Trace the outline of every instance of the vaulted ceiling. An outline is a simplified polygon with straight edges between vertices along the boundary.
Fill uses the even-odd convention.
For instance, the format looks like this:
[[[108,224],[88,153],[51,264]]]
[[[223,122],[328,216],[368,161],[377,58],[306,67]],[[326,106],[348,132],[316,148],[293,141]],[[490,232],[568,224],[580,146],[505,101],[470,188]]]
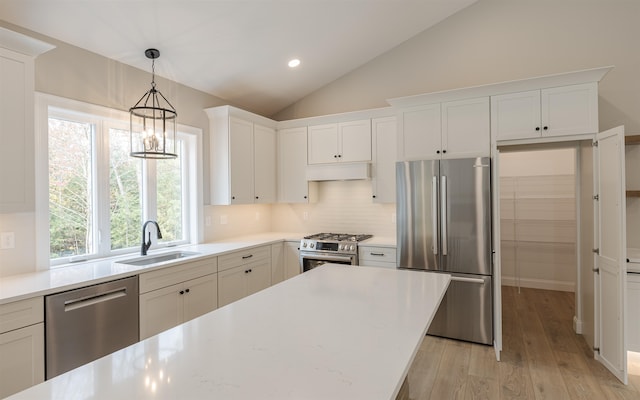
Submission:
[[[150,61],[143,55],[146,48],[158,48],[162,56],[156,62],[156,74],[213,95],[264,115],[271,115],[387,51],[478,0],[172,0],[1,0],[0,5],[0,19],[144,70],[150,70]],[[299,58],[302,64],[293,70],[286,64],[291,58]]]

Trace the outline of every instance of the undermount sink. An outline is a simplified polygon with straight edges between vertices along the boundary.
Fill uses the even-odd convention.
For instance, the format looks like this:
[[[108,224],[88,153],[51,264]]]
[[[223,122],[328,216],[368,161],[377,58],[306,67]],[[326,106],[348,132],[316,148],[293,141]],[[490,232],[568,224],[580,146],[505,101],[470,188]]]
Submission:
[[[145,256],[119,261],[117,262],[123,264],[139,266],[150,265],[159,263],[169,261],[195,256],[201,254],[196,252],[180,251],[165,253],[162,254]]]

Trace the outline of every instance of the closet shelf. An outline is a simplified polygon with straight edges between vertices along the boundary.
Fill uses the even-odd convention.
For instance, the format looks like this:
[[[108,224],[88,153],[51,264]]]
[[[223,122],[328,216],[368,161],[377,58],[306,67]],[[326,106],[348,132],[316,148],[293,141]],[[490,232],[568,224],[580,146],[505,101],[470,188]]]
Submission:
[[[629,136],[625,136],[625,145],[629,145],[640,144],[640,135],[633,135]]]

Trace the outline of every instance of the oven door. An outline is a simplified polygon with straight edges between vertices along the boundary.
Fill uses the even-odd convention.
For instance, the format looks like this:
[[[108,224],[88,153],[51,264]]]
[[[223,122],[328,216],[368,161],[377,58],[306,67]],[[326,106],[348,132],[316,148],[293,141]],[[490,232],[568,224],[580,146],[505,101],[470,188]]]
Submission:
[[[318,252],[302,252],[301,250],[300,255],[301,272],[306,272],[312,269],[320,266],[326,263],[330,263],[350,265],[357,265],[356,255],[347,255],[329,254]]]

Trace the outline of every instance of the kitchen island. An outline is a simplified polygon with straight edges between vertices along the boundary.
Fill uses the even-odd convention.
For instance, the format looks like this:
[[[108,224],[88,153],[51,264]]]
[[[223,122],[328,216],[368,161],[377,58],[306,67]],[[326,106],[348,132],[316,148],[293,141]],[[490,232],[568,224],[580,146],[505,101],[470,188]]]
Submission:
[[[326,264],[119,351],[14,395],[10,399],[200,399],[395,399],[398,395],[417,350],[449,284],[449,275],[423,272]]]

